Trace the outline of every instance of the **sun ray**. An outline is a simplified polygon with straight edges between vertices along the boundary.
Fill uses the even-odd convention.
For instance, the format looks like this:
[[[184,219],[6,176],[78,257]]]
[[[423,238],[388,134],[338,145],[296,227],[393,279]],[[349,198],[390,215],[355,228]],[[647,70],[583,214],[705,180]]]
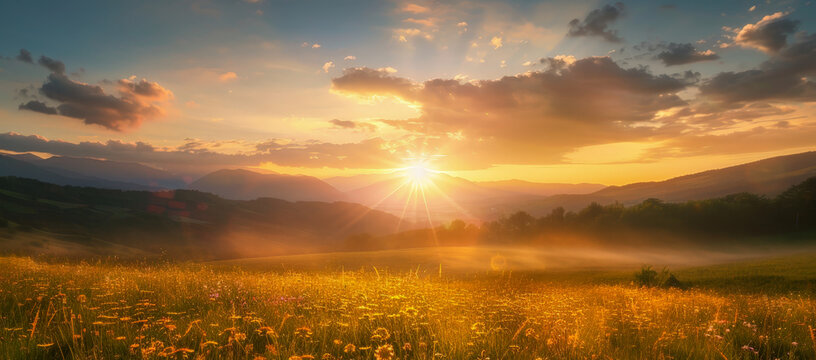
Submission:
[[[401,226],[404,219],[409,206],[410,206],[410,201],[414,191],[415,184],[412,184],[411,189],[406,199],[405,204],[403,207],[403,210],[400,216],[397,225],[397,230],[396,228],[397,232]]]
[[[475,219],[476,217],[459,204],[452,198],[445,193],[435,182],[431,182],[429,185],[435,189],[437,194],[449,204],[454,207],[459,211],[466,217],[469,219]]]
[[[431,232],[434,243],[435,246],[439,246],[439,244],[435,229],[433,223],[425,194],[424,188],[421,188],[421,192],[426,212],[430,230]]]
[[[392,196],[397,192],[404,186],[410,182],[410,180],[404,181],[392,191],[377,202],[371,206],[368,206],[366,210],[360,215],[353,219],[340,230],[341,232],[347,230],[352,226],[358,222],[383,202]]]

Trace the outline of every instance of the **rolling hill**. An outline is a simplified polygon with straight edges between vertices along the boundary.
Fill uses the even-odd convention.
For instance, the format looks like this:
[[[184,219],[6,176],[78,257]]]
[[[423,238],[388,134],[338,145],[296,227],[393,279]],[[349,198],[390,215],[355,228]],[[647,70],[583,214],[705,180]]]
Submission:
[[[150,192],[146,191],[127,191],[58,185],[14,177],[0,177],[0,236],[4,243],[3,250],[10,251],[9,244],[18,244],[24,252],[61,253],[67,243],[76,248],[73,253],[91,252],[109,248],[112,254],[167,254],[184,258],[225,258],[297,253],[334,250],[348,237],[357,234],[385,235],[395,231],[400,220],[395,216],[350,203],[293,202],[266,198],[248,201],[227,200],[211,194],[188,190]]]

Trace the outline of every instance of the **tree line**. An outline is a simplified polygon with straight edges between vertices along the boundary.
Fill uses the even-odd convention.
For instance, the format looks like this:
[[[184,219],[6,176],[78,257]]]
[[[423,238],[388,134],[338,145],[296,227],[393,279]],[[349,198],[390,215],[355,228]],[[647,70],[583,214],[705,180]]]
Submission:
[[[495,220],[476,225],[457,219],[447,225],[431,229],[409,231],[385,237],[374,237],[363,234],[346,239],[346,247],[352,249],[409,247],[439,245],[499,244],[533,241],[547,235],[574,232],[605,234],[613,234],[619,231],[650,231],[688,235],[719,236],[758,236],[811,231],[816,230],[816,176],[792,187],[775,197],[769,197],[748,193],[739,193],[717,198],[673,203],[652,198],[627,207],[619,203],[604,205],[594,202],[579,211],[567,211],[562,207],[554,208],[548,215],[536,217],[524,211],[519,211]]]

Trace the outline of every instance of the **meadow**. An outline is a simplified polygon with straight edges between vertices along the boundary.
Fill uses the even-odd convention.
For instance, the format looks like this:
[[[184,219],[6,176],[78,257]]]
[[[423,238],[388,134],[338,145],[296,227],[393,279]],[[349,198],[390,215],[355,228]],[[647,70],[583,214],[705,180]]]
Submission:
[[[505,359],[816,359],[816,255],[790,255],[772,258],[732,260],[722,264],[676,268],[675,272],[684,288],[641,287],[632,282],[639,266],[625,262],[608,268],[507,269],[507,260],[492,258],[483,271],[450,270],[451,264],[410,266],[362,265],[334,266],[360,257],[359,253],[210,263],[45,262],[23,257],[0,257],[0,359]],[[383,252],[367,255],[396,265],[399,254]],[[403,258],[422,258],[411,252]]]

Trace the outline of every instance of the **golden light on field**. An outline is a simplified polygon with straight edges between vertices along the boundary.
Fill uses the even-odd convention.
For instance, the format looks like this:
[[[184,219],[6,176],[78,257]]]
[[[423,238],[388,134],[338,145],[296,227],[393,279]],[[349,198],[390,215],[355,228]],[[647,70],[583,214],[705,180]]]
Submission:
[[[627,286],[608,279],[618,272],[600,272],[602,283],[589,283],[577,272],[571,280],[561,276],[538,279],[503,272],[508,259],[496,256],[490,262],[498,269],[468,276],[448,276],[433,266],[385,270],[381,267],[307,272],[267,271],[276,265],[259,263],[114,265],[101,263],[52,264],[14,257],[0,257],[0,339],[0,354],[9,359],[51,358],[55,359],[118,358],[159,359],[205,358],[292,359],[483,359],[525,360],[530,359],[813,359],[814,337],[813,298],[777,292],[762,296],[749,293],[725,294],[705,288],[684,290]],[[731,271],[757,271],[740,264],[714,272],[726,283],[734,282]],[[233,265],[240,264],[254,271],[245,272]],[[695,276],[687,271],[683,278]]]

